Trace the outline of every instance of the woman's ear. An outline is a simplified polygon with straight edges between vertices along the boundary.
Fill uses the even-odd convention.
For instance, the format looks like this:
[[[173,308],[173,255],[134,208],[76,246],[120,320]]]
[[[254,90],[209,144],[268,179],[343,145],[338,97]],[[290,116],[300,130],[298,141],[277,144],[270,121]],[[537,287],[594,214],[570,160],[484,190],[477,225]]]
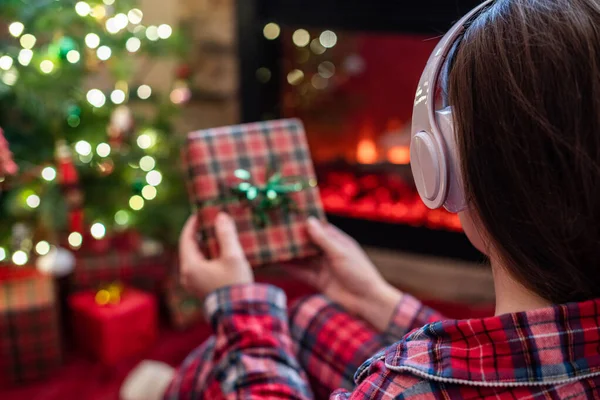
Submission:
[[[464,211],[458,213],[464,231],[466,235],[475,248],[484,254],[489,257],[489,249],[486,244],[485,235],[485,231],[471,210],[468,209]]]

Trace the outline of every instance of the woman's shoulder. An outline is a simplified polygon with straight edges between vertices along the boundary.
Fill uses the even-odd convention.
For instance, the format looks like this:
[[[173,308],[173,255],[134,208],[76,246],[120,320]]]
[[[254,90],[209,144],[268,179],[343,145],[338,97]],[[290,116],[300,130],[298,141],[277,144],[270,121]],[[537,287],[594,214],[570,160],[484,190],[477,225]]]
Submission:
[[[511,398],[534,395],[541,392],[559,397],[570,396],[585,398],[585,393],[600,388],[600,328],[598,324],[598,300],[550,307],[530,311],[469,320],[444,320],[428,324],[412,332],[399,341],[377,353],[360,367],[355,376],[357,387],[355,399],[372,398],[424,399],[433,398],[457,398],[504,397]],[[363,397],[365,393],[374,394],[380,391],[381,397]]]

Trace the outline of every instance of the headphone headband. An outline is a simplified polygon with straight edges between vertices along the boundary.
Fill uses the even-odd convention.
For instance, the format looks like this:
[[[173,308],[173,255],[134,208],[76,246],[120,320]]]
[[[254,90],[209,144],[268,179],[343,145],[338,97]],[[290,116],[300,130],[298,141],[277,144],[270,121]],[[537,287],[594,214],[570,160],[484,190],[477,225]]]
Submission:
[[[467,208],[461,180],[453,126],[451,108],[436,110],[436,94],[442,69],[449,53],[457,39],[465,31],[465,25],[490,4],[494,0],[486,0],[463,17],[453,26],[439,42],[433,51],[423,72],[417,89],[414,104],[412,124],[411,147],[411,167],[416,186],[420,196],[426,205],[432,209],[444,206],[449,212],[458,212]]]

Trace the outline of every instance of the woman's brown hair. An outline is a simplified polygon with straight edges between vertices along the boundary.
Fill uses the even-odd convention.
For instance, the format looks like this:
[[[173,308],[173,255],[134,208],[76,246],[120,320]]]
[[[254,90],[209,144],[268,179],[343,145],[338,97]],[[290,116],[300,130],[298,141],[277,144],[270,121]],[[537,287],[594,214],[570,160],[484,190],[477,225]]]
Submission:
[[[534,292],[553,303],[580,301],[600,297],[600,0],[498,0],[474,19],[457,45],[448,76],[448,99],[453,108],[463,178],[468,199],[487,235],[489,243],[513,277]]]

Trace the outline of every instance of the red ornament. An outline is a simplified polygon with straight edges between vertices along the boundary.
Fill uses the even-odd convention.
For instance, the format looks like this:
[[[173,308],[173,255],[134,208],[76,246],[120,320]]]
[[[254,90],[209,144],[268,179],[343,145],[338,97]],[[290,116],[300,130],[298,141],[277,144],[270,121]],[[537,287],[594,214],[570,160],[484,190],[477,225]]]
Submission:
[[[12,153],[9,149],[8,143],[3,135],[3,131],[0,127],[0,178],[4,178],[4,175],[14,175],[18,172],[18,168],[12,157]]]
[[[177,67],[176,71],[176,75],[177,79],[181,79],[184,80],[189,78],[191,74],[191,69],[189,65],[187,64],[182,64]]]
[[[58,181],[60,185],[73,185],[79,183],[78,174],[73,161],[71,152],[65,141],[62,141],[57,142],[56,155],[57,163]]]
[[[70,209],[68,215],[68,225],[71,232],[83,232],[84,228],[84,216],[82,208],[76,208],[74,209]]]
[[[68,209],[68,218],[69,230],[72,232],[83,232],[84,226],[83,204],[84,196],[79,184],[79,177],[73,161],[71,152],[66,142],[61,140],[57,142],[56,157],[58,181],[64,194]]]

